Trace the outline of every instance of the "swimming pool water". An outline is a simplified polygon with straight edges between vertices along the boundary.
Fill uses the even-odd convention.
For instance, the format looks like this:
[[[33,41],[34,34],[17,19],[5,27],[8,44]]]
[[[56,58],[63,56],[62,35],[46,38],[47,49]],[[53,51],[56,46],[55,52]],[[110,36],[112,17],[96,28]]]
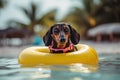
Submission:
[[[99,55],[99,64],[98,66],[86,65],[81,64],[67,65],[42,65],[31,67],[22,67],[18,64],[17,59],[18,58],[0,58],[0,80],[120,80],[120,54],[101,54],[103,55]]]

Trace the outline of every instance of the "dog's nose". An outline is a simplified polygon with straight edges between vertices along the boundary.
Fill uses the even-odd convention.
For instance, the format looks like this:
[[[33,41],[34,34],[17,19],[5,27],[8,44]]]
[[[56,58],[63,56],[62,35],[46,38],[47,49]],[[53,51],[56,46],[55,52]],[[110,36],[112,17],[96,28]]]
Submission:
[[[62,35],[61,34],[60,41],[61,42],[65,42],[66,40],[64,36]]]
[[[63,32],[62,31],[60,37],[59,41],[61,42],[65,42],[66,40],[66,39]]]
[[[67,40],[65,38],[61,38],[60,41],[61,42],[65,42]]]

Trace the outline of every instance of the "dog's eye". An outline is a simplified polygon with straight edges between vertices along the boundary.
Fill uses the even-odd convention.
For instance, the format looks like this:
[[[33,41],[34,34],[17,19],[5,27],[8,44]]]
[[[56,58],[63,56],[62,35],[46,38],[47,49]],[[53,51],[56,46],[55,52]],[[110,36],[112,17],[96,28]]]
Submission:
[[[59,29],[54,29],[54,34],[58,34],[60,32]]]
[[[68,33],[69,31],[68,27],[67,29],[66,27],[64,30],[65,33]]]

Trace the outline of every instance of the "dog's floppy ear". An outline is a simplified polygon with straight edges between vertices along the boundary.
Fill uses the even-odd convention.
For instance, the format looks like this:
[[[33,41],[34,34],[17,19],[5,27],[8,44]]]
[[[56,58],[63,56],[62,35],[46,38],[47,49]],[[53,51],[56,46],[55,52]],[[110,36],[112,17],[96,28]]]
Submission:
[[[45,46],[47,46],[51,45],[52,41],[52,35],[51,37],[52,32],[52,28],[54,27],[51,27],[43,37],[43,40],[45,44]]]
[[[79,33],[75,32],[77,31],[70,26],[72,25],[67,25],[69,26],[71,35],[70,36],[71,42],[74,44],[78,44],[80,39],[80,37]]]

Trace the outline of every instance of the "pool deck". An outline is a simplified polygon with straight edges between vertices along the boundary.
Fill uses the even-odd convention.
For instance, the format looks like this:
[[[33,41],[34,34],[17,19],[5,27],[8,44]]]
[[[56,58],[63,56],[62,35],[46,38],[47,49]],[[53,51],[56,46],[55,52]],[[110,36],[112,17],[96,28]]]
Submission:
[[[96,50],[98,54],[120,54],[120,42],[111,42],[113,43],[107,42],[102,42],[98,43],[91,41],[80,41],[80,44],[86,44],[92,46],[94,49],[95,47],[95,51]],[[26,45],[28,46],[23,46],[13,47],[15,46],[11,47],[6,46],[4,47],[0,47],[0,57],[18,57],[19,53],[24,49],[31,46],[32,45]]]
[[[109,42],[100,42],[100,43],[89,41],[84,41],[80,43],[86,44],[91,46],[96,50],[98,54],[120,54],[120,42],[111,42],[113,43]]]

